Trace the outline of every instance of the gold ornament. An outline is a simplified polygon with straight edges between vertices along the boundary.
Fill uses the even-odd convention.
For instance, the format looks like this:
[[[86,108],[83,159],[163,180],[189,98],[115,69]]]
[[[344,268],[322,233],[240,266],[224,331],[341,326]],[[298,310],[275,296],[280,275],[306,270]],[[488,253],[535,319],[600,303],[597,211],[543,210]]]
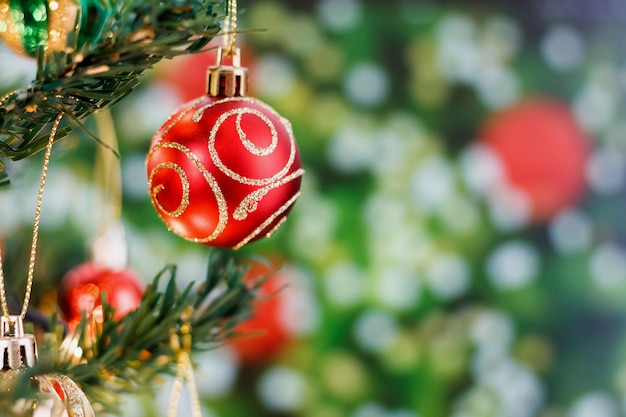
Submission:
[[[32,417],[96,417],[93,409],[87,397],[74,381],[65,375],[53,373],[36,377],[39,387],[40,397],[33,412]]]
[[[0,0],[0,38],[13,50],[22,55],[33,57],[37,56],[37,50],[41,47],[45,48],[46,53],[65,50],[68,46],[67,42],[68,34],[74,31],[79,20],[79,6],[76,0]]]
[[[74,381],[65,375],[54,373],[36,376],[32,381],[38,386],[39,394],[38,399],[20,400],[14,404],[11,412],[28,417],[96,417],[93,409],[86,396]],[[0,372],[0,392],[10,392],[20,375],[25,369],[34,365],[37,359],[37,350],[34,335],[24,333],[23,322],[21,316],[1,316],[0,321],[0,354],[3,359],[2,368]]]

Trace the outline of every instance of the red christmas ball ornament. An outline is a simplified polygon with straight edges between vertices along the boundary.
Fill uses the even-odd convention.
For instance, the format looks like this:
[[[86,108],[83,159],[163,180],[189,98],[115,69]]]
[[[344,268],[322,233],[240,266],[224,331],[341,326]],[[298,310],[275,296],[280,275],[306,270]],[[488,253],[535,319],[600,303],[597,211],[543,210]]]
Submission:
[[[483,126],[479,135],[481,141],[497,155],[503,164],[508,184],[526,195],[531,206],[531,220],[540,223],[548,221],[556,214],[577,201],[585,189],[585,168],[587,159],[590,153],[590,144],[586,133],[577,121],[568,105],[556,99],[546,98],[531,98],[491,115]]]
[[[182,106],[156,133],[146,160],[149,193],[154,207],[170,231],[186,239],[211,246],[239,248],[264,236],[270,236],[282,223],[298,197],[303,172],[298,148],[289,122],[260,100],[245,96],[247,77],[247,70],[239,65],[238,55],[234,55],[233,66],[222,66],[219,58],[217,66],[209,68],[209,91],[206,96]]]
[[[253,285],[260,279],[264,279],[257,291],[257,300],[250,317],[238,325],[235,330],[237,337],[233,338],[231,344],[241,363],[245,365],[252,365],[265,363],[275,357],[288,346],[293,337],[290,331],[284,323],[283,316],[287,310],[286,303],[289,296],[289,288],[285,286],[285,278],[282,273],[276,271],[276,266],[257,261],[252,263],[243,280]]]
[[[63,278],[62,282],[63,296],[60,304],[65,317],[72,329],[80,322],[84,310],[88,318],[91,316],[97,321],[102,319],[97,316],[101,313],[101,299],[102,293],[106,294],[108,303],[115,308],[115,319],[119,319],[138,308],[141,302],[144,293],[144,289],[140,279],[129,269],[115,270],[97,265],[93,262],[87,262],[70,270]]]

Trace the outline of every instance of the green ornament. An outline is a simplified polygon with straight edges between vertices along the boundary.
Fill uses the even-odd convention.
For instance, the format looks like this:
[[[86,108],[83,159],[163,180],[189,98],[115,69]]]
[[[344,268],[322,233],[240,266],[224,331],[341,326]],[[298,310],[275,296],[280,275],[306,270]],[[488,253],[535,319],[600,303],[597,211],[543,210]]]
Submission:
[[[37,49],[41,46],[46,46],[48,37],[48,25],[47,0],[0,0],[0,34],[3,40],[13,49],[19,53],[35,57]]]
[[[7,45],[20,54],[35,57],[39,48],[42,47],[49,51],[63,50],[67,47],[66,43],[68,34],[73,31],[77,21],[78,6],[75,0],[0,0],[0,37]]]

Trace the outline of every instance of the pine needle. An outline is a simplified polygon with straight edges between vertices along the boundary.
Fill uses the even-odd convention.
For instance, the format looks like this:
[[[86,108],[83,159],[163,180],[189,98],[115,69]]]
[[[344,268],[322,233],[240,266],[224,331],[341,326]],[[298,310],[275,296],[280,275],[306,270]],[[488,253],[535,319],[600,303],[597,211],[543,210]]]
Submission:
[[[180,333],[185,312],[191,307],[194,312],[191,318],[193,352],[201,351],[218,347],[233,335],[234,327],[249,316],[256,289],[247,287],[242,280],[246,268],[235,263],[232,252],[223,250],[212,250],[206,278],[201,283],[191,284],[180,291],[176,283],[176,268],[172,266],[165,267],[147,288],[139,308],[118,320],[114,319],[115,310],[103,299],[103,322],[95,327],[91,318],[84,317],[71,338],[63,338],[63,329],[55,324],[55,331],[46,335],[46,344],[38,349],[43,353],[37,366],[22,371],[14,388],[7,396],[0,396],[0,409],[8,410],[20,400],[37,396],[36,388],[31,382],[32,377],[52,372],[63,373],[80,385],[97,410],[119,414],[122,395],[126,393],[150,392],[156,388],[154,383],[160,374],[174,375],[176,371],[175,355],[170,344],[170,336],[172,332]],[[160,289],[162,280],[166,280],[164,287]],[[56,323],[54,316],[51,322]]]

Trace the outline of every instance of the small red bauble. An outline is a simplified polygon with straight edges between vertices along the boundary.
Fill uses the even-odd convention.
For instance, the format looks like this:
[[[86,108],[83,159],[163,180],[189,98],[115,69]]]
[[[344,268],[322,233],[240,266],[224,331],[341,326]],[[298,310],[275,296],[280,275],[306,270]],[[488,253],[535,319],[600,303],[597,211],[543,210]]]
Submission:
[[[237,336],[232,341],[232,346],[242,364],[251,365],[266,363],[286,348],[293,337],[291,332],[284,323],[283,317],[287,310],[285,306],[286,298],[290,296],[289,288],[285,286],[285,279],[282,273],[277,273],[274,266],[257,261],[250,264],[250,268],[244,277],[244,281],[253,284],[259,279],[264,280],[259,287],[254,307],[250,318],[238,325],[235,330]]]
[[[75,327],[81,320],[82,311],[86,312],[87,317],[95,316],[101,306],[101,295],[105,293],[109,304],[115,308],[115,319],[119,319],[138,308],[143,297],[144,289],[140,280],[130,269],[114,270],[99,266],[92,262],[87,262],[74,268],[67,273],[62,280],[63,294],[60,305],[71,328]]]
[[[206,96],[179,109],[157,133],[147,157],[147,166],[150,196],[157,212],[172,232],[191,241],[218,247],[239,247],[273,232],[281,223],[299,195],[302,173],[300,155],[289,122],[280,116],[270,107],[258,100],[247,97],[219,98]]]
[[[531,204],[531,219],[539,223],[547,221],[560,211],[577,201],[585,187],[585,168],[590,146],[587,135],[575,118],[569,107],[559,100],[547,98],[531,98],[496,113],[487,119],[479,135],[483,143],[493,150],[503,163],[509,185],[526,194]]]

